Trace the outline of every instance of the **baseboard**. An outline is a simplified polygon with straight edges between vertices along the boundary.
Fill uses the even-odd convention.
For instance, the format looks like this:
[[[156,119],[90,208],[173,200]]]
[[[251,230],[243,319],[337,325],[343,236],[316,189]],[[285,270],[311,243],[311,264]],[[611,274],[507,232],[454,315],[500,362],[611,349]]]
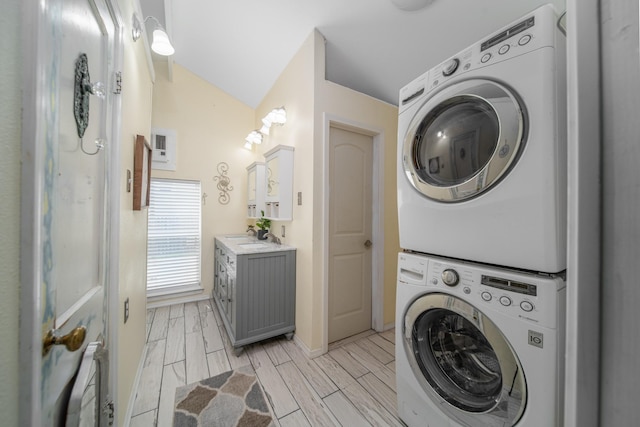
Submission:
[[[196,302],[209,299],[211,297],[210,293],[203,293],[202,291],[195,295],[177,296],[173,296],[169,295],[163,297],[159,297],[147,298],[147,308],[150,309],[177,304],[187,303],[192,302]]]
[[[132,416],[132,412],[134,405],[140,380],[144,366],[149,345],[145,344],[139,363],[133,385],[129,398],[129,401],[127,406],[127,410],[125,415],[123,427],[129,427],[131,420]]]
[[[311,359],[318,357],[325,353],[322,348],[311,351],[306,345],[297,335],[298,334],[294,334],[293,340],[294,340],[296,344],[300,347],[307,357]]]
[[[386,331],[395,328],[396,326],[395,322],[390,323],[386,324],[383,327],[383,331]]]

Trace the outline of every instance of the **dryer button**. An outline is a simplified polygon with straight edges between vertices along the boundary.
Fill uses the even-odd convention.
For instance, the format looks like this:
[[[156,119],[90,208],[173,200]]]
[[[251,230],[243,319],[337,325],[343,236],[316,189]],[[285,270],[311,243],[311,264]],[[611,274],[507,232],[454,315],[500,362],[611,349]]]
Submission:
[[[498,52],[501,55],[505,54],[509,51],[510,47],[508,44],[504,44],[506,45],[501,46]]]
[[[466,294],[470,294],[471,292],[471,291],[470,287],[465,287],[464,286],[463,291]]]
[[[522,301],[520,304],[521,309],[527,312],[531,312],[532,311],[534,307],[532,303],[528,301]]]
[[[488,292],[482,292],[481,296],[484,301],[491,301],[492,297],[492,295]]]
[[[487,53],[481,57],[481,62],[484,63],[485,63],[491,59],[492,55],[489,53]]]
[[[452,75],[458,68],[460,62],[458,58],[453,58],[453,59],[446,63],[443,68],[442,73],[443,76],[447,77]]]
[[[499,300],[502,305],[505,306],[510,306],[512,302],[512,301],[509,297],[505,296],[501,296]]]
[[[532,37],[531,35],[525,35],[519,39],[518,43],[520,46],[524,46],[525,45],[531,41]]]
[[[437,285],[438,283],[438,279],[434,277],[434,278],[431,279],[431,283],[434,285]]]

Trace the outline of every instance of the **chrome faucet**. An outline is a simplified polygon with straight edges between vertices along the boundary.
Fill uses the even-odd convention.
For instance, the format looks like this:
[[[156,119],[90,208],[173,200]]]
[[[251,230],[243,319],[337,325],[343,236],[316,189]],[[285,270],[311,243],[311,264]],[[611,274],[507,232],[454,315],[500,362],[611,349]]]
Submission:
[[[254,236],[257,236],[257,233],[253,226],[249,226],[247,230],[245,231],[248,233],[249,233]]]
[[[272,242],[278,245],[282,244],[281,243],[281,240],[271,232],[269,232],[264,235],[265,239],[267,239],[271,238]]]

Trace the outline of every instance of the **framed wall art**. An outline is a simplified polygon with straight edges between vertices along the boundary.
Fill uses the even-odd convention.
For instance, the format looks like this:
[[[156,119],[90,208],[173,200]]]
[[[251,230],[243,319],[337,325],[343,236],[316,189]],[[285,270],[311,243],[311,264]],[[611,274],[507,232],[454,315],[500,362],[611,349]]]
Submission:
[[[133,210],[141,210],[149,205],[150,188],[151,168],[152,156],[150,144],[143,135],[137,135],[135,140],[134,155],[133,193]]]

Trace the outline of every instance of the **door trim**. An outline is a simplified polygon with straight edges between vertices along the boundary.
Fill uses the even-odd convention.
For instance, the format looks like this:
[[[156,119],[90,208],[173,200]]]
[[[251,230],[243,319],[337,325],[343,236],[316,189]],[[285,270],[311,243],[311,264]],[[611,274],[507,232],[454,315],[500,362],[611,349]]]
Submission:
[[[109,256],[106,283],[107,288],[105,297],[107,313],[107,318],[105,323],[106,333],[106,348],[109,354],[108,361],[108,370],[109,374],[108,383],[109,397],[114,404],[113,418],[117,424],[119,417],[119,409],[127,409],[118,407],[118,358],[119,326],[122,319],[117,315],[120,304],[119,279],[120,240],[121,182],[122,107],[122,94],[112,97],[111,114],[112,135],[113,141],[107,170],[109,182],[108,195],[110,199],[109,211],[107,213],[107,252]],[[104,0],[111,12],[115,30],[114,38],[113,69],[120,72],[124,72],[124,45],[126,36],[125,25],[119,5],[118,0]]]
[[[322,353],[326,353],[328,349],[329,309],[329,286],[328,282],[329,272],[329,161],[330,139],[330,126],[373,137],[372,190],[372,235],[376,237],[372,249],[372,328],[377,331],[382,331],[384,327],[384,201],[384,131],[380,128],[332,114],[323,113],[323,178],[322,235],[323,243],[322,284],[323,288],[322,299]]]

